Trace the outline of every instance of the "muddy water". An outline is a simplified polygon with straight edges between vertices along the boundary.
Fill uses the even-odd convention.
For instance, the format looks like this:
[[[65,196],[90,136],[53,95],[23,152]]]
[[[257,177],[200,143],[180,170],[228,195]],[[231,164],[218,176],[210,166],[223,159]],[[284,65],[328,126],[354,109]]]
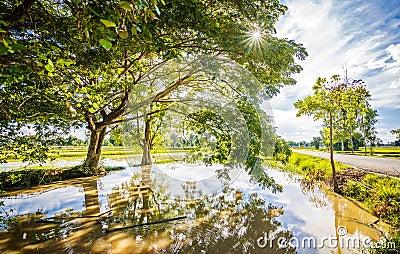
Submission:
[[[22,191],[8,192],[0,201],[4,201],[0,216],[8,215],[9,220],[1,224],[0,233],[0,253],[297,253],[362,253],[362,242],[378,241],[382,236],[385,226],[375,217],[348,201],[333,194],[322,191],[316,186],[301,182],[298,178],[274,169],[267,169],[268,174],[284,187],[283,192],[275,194],[253,183],[247,173],[237,169],[221,175],[221,166],[205,167],[201,165],[163,164],[143,167],[127,167],[123,170],[110,173],[105,177],[76,179]]]

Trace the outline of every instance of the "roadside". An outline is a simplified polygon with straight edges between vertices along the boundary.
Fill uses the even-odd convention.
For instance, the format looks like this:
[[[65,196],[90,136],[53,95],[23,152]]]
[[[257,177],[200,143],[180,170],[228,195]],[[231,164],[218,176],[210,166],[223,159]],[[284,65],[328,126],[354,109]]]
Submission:
[[[367,173],[366,171],[353,169],[348,166],[337,161],[334,162],[337,170],[337,176],[340,193],[342,196],[350,200],[357,205],[367,210],[376,216],[381,220],[392,226],[387,240],[396,242],[396,249],[394,253],[400,252],[400,178],[385,176],[373,173]],[[319,184],[332,187],[332,172],[329,159],[300,153],[295,150],[287,163],[283,164],[279,162],[271,161],[267,162],[267,164],[274,167],[278,167],[284,171],[293,172],[302,176],[300,181],[302,186],[307,189]],[[392,253],[391,250],[377,249],[373,253]],[[369,226],[374,227],[377,221]],[[327,153],[321,153],[324,157]],[[360,158],[358,155],[352,157]]]
[[[359,169],[391,176],[400,177],[400,161],[395,159],[383,158],[379,158],[367,156],[353,155],[338,154],[334,154],[334,160],[338,162],[353,166]],[[303,150],[296,149],[292,152],[299,153],[309,155],[321,158],[329,159],[329,153]]]

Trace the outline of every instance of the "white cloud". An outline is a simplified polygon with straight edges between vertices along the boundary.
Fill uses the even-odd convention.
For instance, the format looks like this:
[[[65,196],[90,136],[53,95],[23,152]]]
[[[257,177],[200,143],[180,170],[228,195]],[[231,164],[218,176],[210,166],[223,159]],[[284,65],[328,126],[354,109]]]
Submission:
[[[289,7],[287,14],[277,24],[278,37],[294,39],[299,43],[303,43],[310,56],[304,61],[300,62],[303,68],[302,73],[293,76],[299,83],[295,86],[281,88],[281,94],[271,100],[279,133],[287,139],[298,140],[308,140],[319,134],[320,125],[313,123],[312,119],[296,118],[293,109],[293,102],[312,93],[312,87],[317,77],[329,77],[334,74],[344,74],[344,67],[348,69],[349,77],[356,79],[360,78],[365,81],[373,99],[372,104],[377,110],[384,109],[399,110],[400,88],[400,39],[397,31],[400,21],[393,18],[399,11],[399,7],[392,8],[378,2],[327,0],[329,1],[297,0],[288,0],[283,3]],[[301,129],[297,126],[300,122],[309,130]],[[277,111],[281,116],[277,117]]]
[[[390,129],[382,127],[381,128],[377,128],[376,130],[379,134],[379,137],[383,142],[384,143],[392,142],[396,140],[396,135],[390,133]]]
[[[311,141],[313,136],[318,136],[321,129],[322,123],[321,121],[314,121],[312,117],[306,116],[296,117],[296,111],[293,109],[288,111],[278,110],[274,110],[275,125],[277,126],[277,131],[278,135],[282,136],[285,140],[300,141]]]
[[[400,88],[400,78],[397,80],[392,81],[392,82],[389,87],[390,88],[395,89],[396,88]]]

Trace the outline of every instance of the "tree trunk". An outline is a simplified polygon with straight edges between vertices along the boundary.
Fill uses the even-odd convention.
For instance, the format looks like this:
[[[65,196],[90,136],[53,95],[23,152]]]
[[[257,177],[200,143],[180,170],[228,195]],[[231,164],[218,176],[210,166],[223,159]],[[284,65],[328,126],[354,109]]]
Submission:
[[[151,155],[151,143],[150,139],[151,131],[151,126],[150,119],[148,118],[146,118],[145,123],[145,138],[143,144],[143,153],[141,165],[150,165],[152,164]]]
[[[335,234],[337,241],[337,254],[341,254],[342,253],[341,251],[346,245],[342,245],[339,243],[344,241],[339,241],[343,235],[339,235],[338,229],[340,228],[342,224],[341,224],[340,220],[342,217],[336,213],[340,212],[338,211],[341,211],[338,198],[334,196],[332,200],[333,202],[333,207],[335,214]]]
[[[84,165],[88,167],[94,175],[99,173],[98,167],[101,153],[101,150],[106,133],[106,127],[101,128],[103,129],[99,129],[91,130],[90,142],[89,145],[86,159],[84,163]]]
[[[341,143],[341,151],[343,154],[344,150],[344,141],[342,138]]]
[[[354,131],[350,130],[350,137],[351,151],[352,156],[354,153],[354,147],[353,136],[353,132]]]
[[[332,169],[332,177],[334,189],[334,192],[338,193],[339,191],[336,176],[336,172],[333,155],[333,128],[332,124],[333,120],[332,118],[332,114],[330,112],[329,117],[329,123],[330,127],[329,138],[330,156],[330,160]]]
[[[98,194],[97,179],[95,180],[91,180],[83,184],[85,201],[84,202],[85,206],[85,210],[84,215],[91,215],[89,216],[101,214],[100,213],[100,206],[98,196]]]
[[[367,141],[366,143],[367,139],[365,139],[364,142],[364,152],[366,156],[367,154]]]

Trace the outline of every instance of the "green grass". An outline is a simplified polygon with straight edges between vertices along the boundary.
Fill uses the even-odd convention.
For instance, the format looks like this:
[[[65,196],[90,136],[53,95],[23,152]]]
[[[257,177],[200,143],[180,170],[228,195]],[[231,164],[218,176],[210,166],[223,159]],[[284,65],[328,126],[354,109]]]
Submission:
[[[332,174],[331,165],[329,160],[321,158],[303,154],[297,153],[296,154],[295,149],[287,164],[285,165],[275,162],[268,163],[273,166],[277,166],[283,170],[297,173],[302,175],[311,179],[314,176],[318,177],[318,180],[322,180],[327,181],[331,178]],[[345,169],[350,167],[352,167],[338,162],[335,162],[335,167],[337,172],[340,173]]]
[[[395,242],[397,253],[399,253],[400,249],[400,179],[396,178],[386,177],[374,174],[366,174],[361,181],[348,180],[342,189],[342,193],[344,196],[352,198],[364,204],[374,214],[378,217],[392,226],[390,234],[390,242]],[[375,253],[396,253],[385,249],[377,249]]]
[[[50,149],[49,158],[51,160],[57,159],[66,160],[72,160],[80,158],[85,158],[87,154],[88,147],[84,146],[59,146],[57,147],[53,147]],[[126,147],[118,146],[120,147],[107,146],[103,146],[101,156],[103,158],[120,158],[126,156],[124,155],[142,154],[142,151],[140,147]],[[164,149],[156,149],[152,152],[155,154],[157,153],[178,152],[182,152],[189,151],[186,149],[178,149],[168,150]],[[15,162],[22,161],[19,159],[8,160],[11,162]]]
[[[373,148],[373,155],[370,154],[370,150],[367,146],[367,151],[366,155],[364,149],[365,148],[361,147],[360,148],[354,151],[354,155],[369,156],[381,157],[390,158],[400,158],[400,147],[377,147]],[[296,148],[293,150],[299,149],[318,152],[318,151],[325,152],[329,152],[327,148],[322,148],[318,150],[313,147],[306,148],[302,147],[300,148]],[[351,151],[334,151],[335,153],[342,154],[351,154]]]
[[[373,148],[373,154],[376,155],[382,156],[389,155],[394,155],[400,157],[400,147],[379,147],[377,148]],[[363,148],[359,148],[359,149],[353,152],[357,155],[365,155],[365,150]],[[351,154],[351,151],[346,151],[340,152],[342,151],[335,151],[338,153]],[[370,150],[371,149],[367,148],[367,153],[366,155],[369,156],[370,154]]]
[[[343,187],[342,191],[344,195],[355,199],[366,204],[377,216],[384,219],[394,225],[395,227],[400,229],[400,179],[392,178],[374,174],[368,174],[360,181],[349,180]]]

